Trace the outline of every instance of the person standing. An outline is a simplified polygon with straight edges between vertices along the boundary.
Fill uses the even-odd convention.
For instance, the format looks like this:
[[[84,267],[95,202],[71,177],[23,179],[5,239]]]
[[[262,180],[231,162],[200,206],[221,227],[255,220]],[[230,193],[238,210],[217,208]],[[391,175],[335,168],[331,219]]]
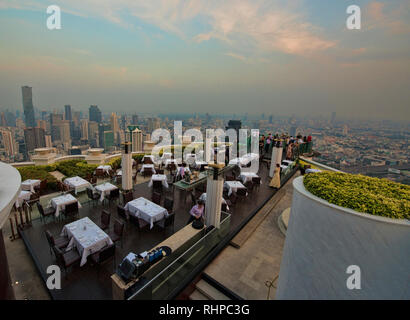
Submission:
[[[281,185],[280,182],[280,164],[276,164],[276,168],[274,170],[273,177],[270,182],[269,186],[274,188],[279,189]]]

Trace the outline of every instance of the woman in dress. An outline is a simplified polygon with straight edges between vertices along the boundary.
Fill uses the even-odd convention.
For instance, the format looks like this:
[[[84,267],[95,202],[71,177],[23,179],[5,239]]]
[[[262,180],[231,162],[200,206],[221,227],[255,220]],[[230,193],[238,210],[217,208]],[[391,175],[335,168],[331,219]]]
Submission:
[[[274,171],[273,178],[272,178],[270,183],[269,186],[274,188],[279,189],[280,187],[280,164],[276,164],[276,167]]]
[[[193,206],[191,210],[190,211],[190,215],[191,215],[187,223],[188,224],[195,220],[199,220],[202,218],[204,211],[204,201],[200,200],[198,200],[197,204]]]

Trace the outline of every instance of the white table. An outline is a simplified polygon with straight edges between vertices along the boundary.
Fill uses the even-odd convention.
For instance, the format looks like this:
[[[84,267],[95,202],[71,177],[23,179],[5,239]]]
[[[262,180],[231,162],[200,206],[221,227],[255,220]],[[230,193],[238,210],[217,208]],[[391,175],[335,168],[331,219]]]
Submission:
[[[152,187],[153,183],[153,181],[161,181],[163,186],[167,188],[169,187],[169,186],[167,182],[167,178],[165,174],[156,174],[152,175],[151,179],[148,185],[148,187]]]
[[[154,166],[154,164],[143,164],[140,172],[142,173],[146,170],[145,169],[151,168],[153,173],[155,174],[156,172]]]
[[[91,187],[91,183],[84,179],[78,176],[74,176],[76,177],[67,178],[64,180],[64,184],[74,189],[76,194],[80,191],[84,191],[87,187]]]
[[[26,201],[30,200],[30,199],[32,192],[28,191],[26,191],[22,190],[19,195],[15,203],[15,207],[17,208],[21,207],[25,199]]]
[[[196,161],[196,154],[192,154],[190,153],[185,155],[185,159],[187,163],[192,164]]]
[[[322,170],[309,168],[305,170],[305,173],[315,173],[322,172],[320,171]]]
[[[33,179],[29,179],[22,182],[21,185],[22,190],[27,191],[35,192],[34,191],[34,187],[39,186],[41,182],[41,180]]]
[[[101,165],[96,168],[98,169],[102,169],[105,173],[109,174],[110,172],[111,169],[112,171],[112,167],[109,165]]]
[[[229,162],[229,164],[236,164],[242,166],[247,166],[250,162],[259,158],[259,155],[254,153],[248,153],[250,154],[245,154],[244,156],[237,158],[231,159]]]
[[[242,181],[244,183],[248,181],[252,181],[252,178],[256,177],[260,177],[258,175],[252,172],[241,172],[240,176],[239,177]]]
[[[161,158],[161,161],[163,164],[166,163],[166,160],[170,160],[172,157],[172,153],[166,152],[164,152]]]
[[[87,217],[85,217],[64,226],[61,235],[70,238],[70,241],[67,247],[66,251],[70,251],[75,246],[81,258],[80,266],[83,266],[87,261],[87,257],[92,254],[99,251],[104,247],[113,244],[113,243],[109,236]]]
[[[58,217],[60,212],[60,210],[64,210],[66,205],[77,202],[78,204],[78,208],[79,208],[83,207],[81,205],[75,197],[70,194],[65,194],[67,195],[64,195],[51,199],[51,205],[55,208],[56,208],[55,216]]]
[[[176,166],[178,165],[178,161],[175,159],[166,159],[165,162],[165,167],[169,165],[170,164],[175,164]]]
[[[96,186],[95,189],[100,193],[100,197],[99,201],[101,202],[104,200],[105,196],[109,195],[112,190],[119,189],[116,186],[108,182],[101,184]]]
[[[206,193],[202,193],[202,195],[198,198],[201,200],[205,202],[206,202],[207,195]],[[222,197],[222,203],[225,204],[226,204],[226,200]],[[229,210],[228,204],[227,206],[227,210]]]
[[[233,193],[231,192],[236,192],[238,188],[239,189],[246,189],[246,188],[241,182],[237,181],[225,181],[225,185],[229,188],[228,195],[229,196]]]
[[[164,208],[148,200],[143,197],[140,197],[129,202],[125,205],[125,209],[128,210],[131,215],[144,220],[150,224],[150,228],[152,229],[155,222],[159,221],[168,215],[168,211]]]

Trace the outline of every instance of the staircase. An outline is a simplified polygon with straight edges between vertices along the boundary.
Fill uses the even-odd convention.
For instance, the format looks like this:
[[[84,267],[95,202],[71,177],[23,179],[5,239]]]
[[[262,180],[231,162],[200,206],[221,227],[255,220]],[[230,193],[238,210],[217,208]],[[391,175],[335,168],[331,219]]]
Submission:
[[[189,297],[190,300],[232,300],[224,294],[215,287],[203,279],[202,279],[195,285],[195,289]]]

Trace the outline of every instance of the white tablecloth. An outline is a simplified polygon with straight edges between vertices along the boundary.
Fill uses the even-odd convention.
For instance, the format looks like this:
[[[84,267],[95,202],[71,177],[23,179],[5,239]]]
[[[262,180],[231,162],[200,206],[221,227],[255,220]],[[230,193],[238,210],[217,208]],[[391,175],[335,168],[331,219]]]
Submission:
[[[202,195],[198,198],[201,200],[205,202],[206,202],[207,195],[206,193],[202,193]],[[222,199],[222,203],[226,204],[226,201],[223,197]],[[227,209],[229,210],[229,208],[227,205]]]
[[[76,176],[75,177],[67,178],[64,180],[64,184],[74,189],[76,194],[80,191],[82,191],[86,189],[87,187],[91,187],[91,183],[86,180],[80,177]]]
[[[104,200],[105,196],[109,195],[112,190],[118,189],[116,186],[108,182],[101,184],[96,186],[95,188],[100,194],[100,199],[98,199],[102,202]]]
[[[248,181],[252,181],[252,178],[255,177],[259,177],[258,175],[252,172],[241,172],[240,176],[239,177],[242,181],[244,183]]]
[[[237,191],[237,189],[246,189],[246,188],[241,182],[237,181],[225,181],[225,184],[228,188],[229,189],[228,193],[229,197],[232,193]]]
[[[51,199],[51,205],[55,208],[56,208],[55,216],[58,217],[61,209],[64,210],[66,205],[69,204],[76,202],[78,202],[78,208],[81,208],[81,205],[75,197],[70,194],[65,194],[67,195],[64,195]]]
[[[229,164],[236,164],[242,166],[247,166],[250,162],[259,158],[259,155],[254,153],[248,153],[250,154],[245,154],[244,156],[237,158],[231,159],[229,162]]]
[[[25,199],[26,201],[30,200],[30,197],[32,193],[29,191],[23,191],[25,190],[21,191],[15,203],[16,208],[17,208],[21,207]]]
[[[309,168],[305,170],[305,173],[313,173],[322,172],[320,171],[322,170]]]
[[[155,169],[153,164],[143,164],[140,172],[142,173],[146,170],[144,169],[151,168],[154,174],[156,173]]]
[[[110,172],[111,169],[112,171],[112,167],[109,165],[101,165],[97,167],[97,169],[101,169],[104,170],[105,173],[109,174]]]
[[[195,163],[196,159],[196,154],[186,154],[185,157],[186,162],[190,164],[191,164]]]
[[[149,223],[150,223],[150,228],[152,229],[155,222],[159,221],[168,215],[168,213],[166,209],[142,197],[140,197],[129,202],[125,205],[125,209],[128,210],[131,215],[142,219]]]
[[[175,159],[166,159],[165,162],[165,167],[168,166],[168,165],[173,163],[174,164],[177,166],[178,165],[178,161]]]
[[[153,183],[153,181],[162,181],[162,185],[167,188],[169,187],[168,182],[167,184],[167,179],[166,175],[162,174],[155,174],[153,175],[152,175],[151,179],[148,185],[148,187],[152,187]]]
[[[22,190],[27,191],[35,192],[34,191],[34,187],[39,186],[41,182],[41,180],[33,179],[29,179],[22,182],[21,185]]]
[[[161,158],[161,161],[164,165],[166,162],[166,160],[168,160],[172,158],[172,153],[166,152],[164,152]]]
[[[87,257],[92,254],[100,250],[104,247],[113,243],[109,236],[87,217],[85,217],[64,226],[61,235],[70,238],[70,241],[68,245],[66,250],[68,251],[75,247],[76,247],[81,258],[80,266],[83,266],[87,261]]]

